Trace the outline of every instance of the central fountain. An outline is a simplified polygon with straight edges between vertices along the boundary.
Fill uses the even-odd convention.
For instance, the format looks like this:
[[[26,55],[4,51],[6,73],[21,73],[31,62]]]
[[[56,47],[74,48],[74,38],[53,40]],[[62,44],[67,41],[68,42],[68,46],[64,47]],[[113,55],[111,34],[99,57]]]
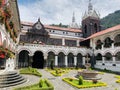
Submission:
[[[85,79],[90,80],[97,80],[102,79],[98,77],[97,78],[98,72],[88,69],[91,67],[91,64],[87,62],[91,61],[90,60],[90,59],[87,54],[85,61],[86,60],[87,63],[85,65],[86,69],[78,71],[78,75],[76,76],[81,76]]]

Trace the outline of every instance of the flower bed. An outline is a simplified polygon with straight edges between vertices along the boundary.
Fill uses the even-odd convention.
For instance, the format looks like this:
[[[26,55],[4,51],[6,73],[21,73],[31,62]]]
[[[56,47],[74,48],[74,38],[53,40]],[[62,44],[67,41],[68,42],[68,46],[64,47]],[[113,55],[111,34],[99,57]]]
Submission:
[[[42,76],[41,73],[37,71],[37,69],[29,67],[28,68],[24,68],[20,70],[20,73],[23,74],[30,74],[35,75],[41,77]]]
[[[47,82],[49,81],[45,79],[41,79],[39,82],[39,83],[32,85],[18,88],[13,89],[16,90],[54,90],[54,89],[53,85],[49,82]]]
[[[63,78],[62,80],[75,87],[80,88],[87,88],[96,87],[107,86],[107,84],[102,82],[93,83],[92,81],[84,80],[83,79],[83,84],[81,85],[79,85],[79,80],[78,79],[70,78]]]

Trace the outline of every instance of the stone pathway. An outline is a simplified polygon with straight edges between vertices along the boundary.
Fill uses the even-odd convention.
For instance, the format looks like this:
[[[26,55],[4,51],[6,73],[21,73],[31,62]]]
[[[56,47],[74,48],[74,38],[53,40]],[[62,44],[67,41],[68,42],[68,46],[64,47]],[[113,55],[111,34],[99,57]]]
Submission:
[[[38,70],[42,73],[43,77],[44,78],[48,78],[50,82],[54,85],[55,90],[116,90],[114,89],[120,90],[120,84],[119,84],[115,82],[117,79],[113,77],[116,75],[112,74],[104,73],[103,75],[101,74],[100,73],[99,77],[103,78],[100,80],[104,82],[108,84],[107,85],[106,87],[100,87],[90,88],[82,89],[78,89],[72,86],[71,86],[68,84],[62,81],[62,78],[67,77],[74,77],[77,73],[78,72],[74,70],[69,72],[69,73],[64,75],[60,77],[55,77],[48,72],[44,70]]]
[[[48,72],[44,70],[38,70],[42,73],[43,77],[41,78],[46,78],[54,85],[54,89],[57,90],[78,90],[76,89],[73,87],[72,87],[66,83],[62,81],[62,77],[55,77]]]
[[[99,74],[99,77],[103,78],[100,80],[104,82],[107,83],[107,86],[105,87],[88,88],[84,89],[78,89],[72,86],[71,86],[63,81],[62,82],[62,78],[67,77],[74,77],[77,73],[78,72],[74,70],[69,72],[69,73],[66,74],[60,77],[55,77],[51,74],[43,69],[41,69],[38,71],[42,74],[42,78],[46,78],[53,84],[54,88],[54,90],[113,90],[117,89],[115,90],[120,90],[120,84],[114,82],[118,79],[114,78],[115,75],[113,74],[104,73],[103,75],[101,74]],[[39,77],[32,75],[24,75],[27,79],[28,77],[28,81],[27,82],[16,86],[3,88],[0,88],[0,90],[11,90],[16,87],[19,87],[33,84],[38,83],[40,79]]]

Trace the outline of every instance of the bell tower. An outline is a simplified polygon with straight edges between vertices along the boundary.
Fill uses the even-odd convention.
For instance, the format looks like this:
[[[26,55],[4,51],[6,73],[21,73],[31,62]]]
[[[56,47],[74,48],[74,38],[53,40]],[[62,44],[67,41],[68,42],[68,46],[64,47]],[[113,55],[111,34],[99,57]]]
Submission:
[[[86,38],[90,36],[95,33],[99,32],[100,30],[100,16],[94,9],[93,11],[93,6],[91,2],[91,0],[89,0],[88,9],[88,11],[84,13],[83,17],[82,18],[82,27],[83,37]]]

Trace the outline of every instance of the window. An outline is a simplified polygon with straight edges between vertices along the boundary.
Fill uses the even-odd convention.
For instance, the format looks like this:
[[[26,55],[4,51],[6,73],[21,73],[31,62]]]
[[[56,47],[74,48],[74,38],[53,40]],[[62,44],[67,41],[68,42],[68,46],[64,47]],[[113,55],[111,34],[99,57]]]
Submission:
[[[86,24],[84,28],[85,32],[86,34],[87,32],[87,26]]]
[[[97,24],[95,22],[94,27],[95,31],[94,31],[96,34],[97,30]]]

